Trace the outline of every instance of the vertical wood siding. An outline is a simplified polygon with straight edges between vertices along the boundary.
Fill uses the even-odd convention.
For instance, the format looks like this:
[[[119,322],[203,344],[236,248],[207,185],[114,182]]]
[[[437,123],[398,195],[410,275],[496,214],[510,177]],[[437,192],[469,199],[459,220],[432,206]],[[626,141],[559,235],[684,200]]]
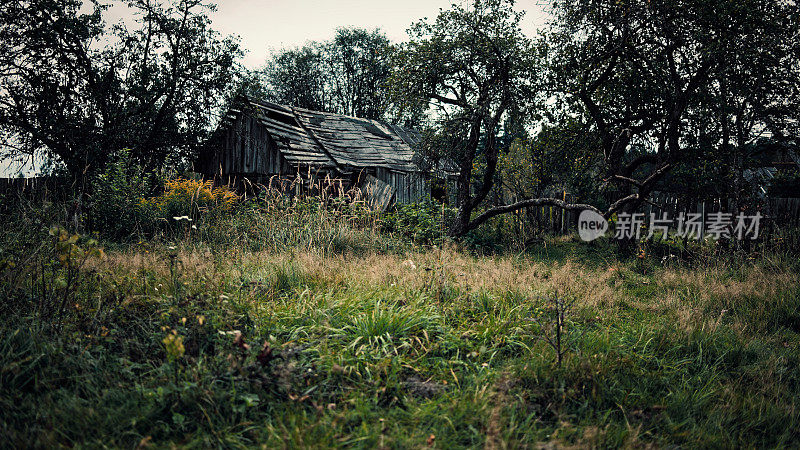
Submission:
[[[424,175],[419,172],[403,172],[391,170],[380,167],[376,169],[376,178],[390,185],[395,191],[395,202],[402,204],[414,203],[422,200],[430,195],[430,184]]]
[[[277,150],[276,146],[265,127],[254,118],[247,115],[241,115],[229,129],[224,138],[223,147],[215,172],[219,171],[219,164],[221,164],[223,174],[247,174],[269,176],[284,173],[289,166]]]

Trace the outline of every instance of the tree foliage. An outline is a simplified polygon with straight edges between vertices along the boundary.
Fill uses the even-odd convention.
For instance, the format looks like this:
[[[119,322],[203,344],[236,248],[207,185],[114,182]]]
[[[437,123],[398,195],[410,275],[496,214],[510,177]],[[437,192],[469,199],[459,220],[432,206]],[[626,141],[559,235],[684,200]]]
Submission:
[[[11,0],[0,11],[0,79],[0,128],[12,155],[29,155],[40,152],[63,163],[73,175],[101,168],[115,152],[127,147],[136,161],[150,170],[161,167],[170,157],[174,160],[191,155],[213,125],[220,106],[237,73],[237,60],[241,55],[237,41],[230,37],[223,38],[211,28],[207,13],[214,8],[198,0],[134,0],[129,5],[137,14],[136,26],[130,30],[122,23],[109,28],[103,21],[104,7],[92,2],[90,13],[83,12],[80,0]]]
[[[410,29],[411,40],[399,48],[392,78],[392,90],[395,101],[404,109],[433,109],[434,131],[426,143],[426,153],[435,159],[446,158],[458,165],[457,215],[449,233],[454,236],[460,236],[479,225],[484,219],[472,219],[472,213],[486,198],[493,186],[501,149],[497,139],[497,130],[510,111],[526,111],[534,101],[535,49],[531,40],[522,33],[519,25],[524,14],[513,10],[513,1],[497,0],[477,0],[468,7],[454,5],[450,10],[444,11],[432,22],[425,20],[415,23]],[[483,161],[481,169],[475,164],[478,159]]]
[[[598,145],[597,136],[589,130],[587,125],[573,119],[557,125],[546,125],[532,138],[520,138],[514,139],[500,158],[500,170],[503,187],[511,193],[516,201],[532,198],[549,197],[559,197],[565,192],[569,192],[581,201],[594,204],[601,208],[596,181],[598,177],[599,159],[594,151]]]
[[[331,40],[320,43],[314,42],[299,48],[283,50],[272,56],[263,72],[267,98],[278,103],[287,104],[310,109],[373,119],[383,118],[388,108],[385,86],[390,70],[390,43],[384,34],[378,30],[368,30],[357,28],[339,28]]]
[[[605,214],[634,209],[643,202],[669,171],[695,154],[698,146],[712,146],[723,163],[732,152],[732,145],[742,146],[763,128],[775,132],[798,114],[786,108],[797,91],[797,6],[791,2],[768,0],[731,0],[712,2],[696,0],[666,1],[582,0],[556,3],[554,26],[547,35],[549,84],[566,107],[588,118],[600,139],[597,152],[603,156],[603,180],[615,188],[619,196]],[[634,156],[633,147],[647,149]]]

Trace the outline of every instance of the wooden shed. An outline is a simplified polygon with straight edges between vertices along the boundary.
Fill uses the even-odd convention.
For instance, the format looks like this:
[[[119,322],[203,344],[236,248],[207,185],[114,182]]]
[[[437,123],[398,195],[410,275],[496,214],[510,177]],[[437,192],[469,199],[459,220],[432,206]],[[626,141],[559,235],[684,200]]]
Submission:
[[[218,129],[199,156],[195,169],[206,176],[224,180],[246,179],[260,184],[270,180],[312,176],[318,179],[327,177],[345,181],[350,187],[359,186],[375,207],[383,209],[394,203],[410,203],[418,201],[430,195],[429,172],[423,169],[413,149],[421,138],[418,132],[379,121],[321,112],[240,97],[234,103]]]

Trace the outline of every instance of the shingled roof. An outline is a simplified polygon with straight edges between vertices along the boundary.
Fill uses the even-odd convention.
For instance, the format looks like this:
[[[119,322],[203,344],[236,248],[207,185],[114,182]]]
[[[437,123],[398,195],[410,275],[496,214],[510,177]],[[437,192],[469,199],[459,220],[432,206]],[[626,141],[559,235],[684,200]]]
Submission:
[[[344,172],[376,167],[404,171],[421,171],[416,159],[414,148],[420,141],[420,134],[416,131],[379,121],[315,111],[246,98],[241,98],[238,106],[230,111],[234,114],[242,112],[239,108],[248,110],[267,130],[275,142],[278,149],[291,165],[310,165],[320,167],[335,168]]]

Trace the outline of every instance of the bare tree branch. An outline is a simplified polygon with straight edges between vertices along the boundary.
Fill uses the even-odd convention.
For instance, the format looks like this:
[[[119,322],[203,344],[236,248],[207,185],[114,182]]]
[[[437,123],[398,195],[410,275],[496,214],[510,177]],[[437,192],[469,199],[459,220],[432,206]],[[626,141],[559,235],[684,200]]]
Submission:
[[[590,210],[599,214],[603,214],[595,206],[587,204],[572,204],[556,198],[547,197],[543,198],[535,198],[522,200],[512,204],[494,207],[487,210],[482,213],[470,222],[467,228],[471,230],[476,228],[494,216],[516,211],[524,208],[538,206],[552,206],[567,210]]]

